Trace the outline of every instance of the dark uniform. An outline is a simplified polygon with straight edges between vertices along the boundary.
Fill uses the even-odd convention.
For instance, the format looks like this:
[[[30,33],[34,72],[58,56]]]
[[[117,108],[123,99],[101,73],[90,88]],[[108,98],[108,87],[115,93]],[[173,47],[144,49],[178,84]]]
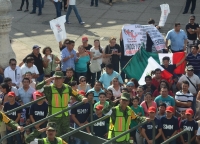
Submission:
[[[79,95],[78,94],[76,91],[72,90],[70,86],[63,83],[63,84],[62,88],[56,88],[54,84],[50,86],[46,86],[45,83],[46,85],[45,81],[43,81],[36,86],[37,91],[38,90],[43,88],[44,89],[43,92],[48,102],[48,114],[51,115],[60,111],[67,108],[68,107],[68,103],[70,99],[70,96],[74,96],[75,97],[77,101],[82,101],[83,96]],[[69,120],[70,120],[68,112],[65,112],[60,115],[56,116],[53,118],[49,119],[49,122],[55,122],[57,126],[57,136],[60,136],[70,131],[70,124]],[[60,71],[56,71],[54,75],[54,77],[58,77],[62,78],[63,77],[63,73]],[[65,141],[68,141],[68,138],[65,138]]]
[[[112,106],[112,112],[110,119],[109,126],[108,140],[109,139],[111,139],[115,137],[115,136],[120,134],[128,130],[130,126],[131,120],[135,120],[138,124],[139,123],[146,121],[146,119],[147,118],[136,115],[134,111],[128,106],[127,107],[125,111],[122,110],[120,104],[117,106],[113,107],[113,103],[111,102],[109,106],[103,109],[103,113],[107,113],[110,109]],[[129,139],[130,141],[130,134],[126,134],[118,139],[114,142],[111,143],[113,144],[130,144]],[[122,93],[121,98],[122,99],[129,101],[130,101],[130,94],[128,93]]]
[[[54,141],[50,141],[49,142],[48,137],[39,139],[36,138],[42,134],[42,132],[37,131],[39,130],[34,130],[34,132],[33,132],[25,139],[26,143],[29,143],[33,141],[39,144],[68,144],[63,140],[61,140],[63,139],[59,137],[55,137]],[[56,130],[56,123],[52,122],[48,123],[47,126],[48,127],[47,131],[50,130]]]

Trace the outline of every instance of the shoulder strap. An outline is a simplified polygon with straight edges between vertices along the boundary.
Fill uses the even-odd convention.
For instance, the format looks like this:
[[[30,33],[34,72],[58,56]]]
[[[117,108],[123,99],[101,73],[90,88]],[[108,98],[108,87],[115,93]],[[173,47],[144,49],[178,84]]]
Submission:
[[[54,57],[52,53],[52,57],[51,68],[51,72],[52,70],[53,59]]]
[[[197,88],[194,83],[191,83],[193,82],[189,79],[190,78],[185,75],[186,77],[196,90],[197,92]]]
[[[147,102],[145,100],[145,102],[147,109],[149,108]]]

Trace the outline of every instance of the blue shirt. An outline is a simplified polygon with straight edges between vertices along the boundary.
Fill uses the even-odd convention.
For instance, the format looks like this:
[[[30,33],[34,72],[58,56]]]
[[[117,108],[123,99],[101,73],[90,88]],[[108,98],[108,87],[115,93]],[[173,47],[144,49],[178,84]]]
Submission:
[[[74,51],[73,49],[70,53],[67,48],[64,48],[61,52],[61,67],[62,71],[66,71],[67,68],[73,68],[75,71],[75,61],[77,58],[75,49]],[[70,56],[71,55],[73,54],[75,56],[71,58],[64,62],[63,63],[63,59]]]
[[[93,125],[94,127],[93,126],[94,135],[102,138],[105,138],[105,136],[104,136],[108,131],[109,118],[102,120],[98,122]],[[98,117],[94,112],[93,117],[93,121],[97,120],[98,119],[102,117],[99,117]],[[89,116],[88,122],[92,122],[91,121]],[[104,115],[102,115],[103,118]]]
[[[198,52],[196,56],[195,56],[191,53],[189,53],[186,58],[186,61],[188,61],[188,65],[192,65],[194,67],[194,71],[197,72],[199,72],[200,70],[200,55]]]
[[[6,112],[10,110],[14,109],[21,106],[20,105],[20,104],[16,102],[12,105],[8,102],[7,101],[4,105],[3,111]],[[14,112],[7,114],[7,115],[11,120],[15,121],[17,118],[19,113],[21,113],[21,109],[19,110],[18,110]]]
[[[99,93],[100,93],[104,92],[101,88],[99,92],[95,91],[95,89],[93,88],[89,90],[88,91],[88,92],[93,91],[95,92],[93,92],[94,94],[94,98],[93,99],[97,102],[99,101],[99,97],[98,99]]]
[[[80,123],[84,123],[88,118],[90,113],[90,104],[88,103],[81,105],[71,110],[71,114],[74,114],[76,118]],[[78,103],[77,101],[76,103],[72,104],[74,105]]]
[[[152,122],[150,122],[142,126],[142,128],[145,129],[145,132],[149,140],[152,140],[152,134],[153,126]],[[155,124],[155,136],[158,134],[158,130],[162,128],[161,123],[159,119],[155,118],[154,120]]]
[[[47,116],[48,112],[48,104],[45,102],[42,103],[44,104],[39,105],[36,103],[32,104],[30,108],[29,114],[32,115],[35,121],[38,121],[45,118]],[[44,122],[41,126],[40,124],[40,128],[45,128],[47,123],[46,121],[45,124]]]
[[[81,73],[86,72],[87,72],[87,63],[88,63],[90,59],[89,55],[85,55],[87,56],[80,57],[79,59],[75,64],[75,72]]]
[[[198,124],[195,120],[189,121],[187,119],[182,121],[181,122],[180,128],[183,130],[187,130],[190,131],[191,135],[191,139],[195,134],[195,131],[199,130],[198,129]],[[183,134],[184,141],[185,140],[189,139],[188,138],[188,136],[186,132],[185,134]]]
[[[156,97],[154,101],[156,102],[157,106],[158,106],[162,103],[164,103],[168,106],[175,106],[175,102],[174,98],[168,95],[167,97],[163,97],[160,95]]]
[[[171,119],[167,119],[166,116],[162,116],[164,117],[161,117],[162,130],[166,138],[171,137],[171,136],[175,131],[179,129],[178,119],[175,117],[173,115]]]
[[[29,88],[26,92],[23,87],[22,87],[18,89],[19,96],[21,99],[23,103],[23,104],[27,104],[27,103],[31,102],[33,95],[33,94],[35,91],[36,90],[31,87],[29,87]]]
[[[183,32],[185,31],[181,29],[180,32],[176,33],[174,29],[170,30],[167,34],[166,39],[171,41],[171,49],[175,51],[183,50],[184,45],[184,41],[187,39],[187,36],[185,32]]]
[[[99,80],[104,86],[105,90],[106,89],[110,86],[110,82],[111,82],[113,78],[117,77],[119,81],[119,83],[123,84],[123,81],[119,73],[115,71],[114,70],[112,74],[110,74],[110,75],[105,72],[102,74]]]

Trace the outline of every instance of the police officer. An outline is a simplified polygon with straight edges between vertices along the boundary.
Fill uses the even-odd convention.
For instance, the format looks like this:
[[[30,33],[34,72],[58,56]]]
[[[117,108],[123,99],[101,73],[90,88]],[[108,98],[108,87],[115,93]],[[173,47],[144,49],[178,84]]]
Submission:
[[[29,143],[33,141],[38,144],[67,144],[62,138],[58,137],[56,137],[56,123],[54,122],[50,122],[48,123],[46,128],[43,128],[38,130],[34,130],[34,132],[33,132],[25,139],[26,143]],[[47,136],[46,138],[38,139],[36,138],[39,136],[44,132],[46,131]]]
[[[120,134],[128,130],[129,130],[129,125],[130,127],[131,120],[134,120],[139,123],[143,122],[150,119],[136,115],[132,109],[128,106],[129,104],[130,98],[130,94],[125,92],[121,94],[120,103],[119,105],[114,107],[111,109],[112,111],[110,119],[109,126],[108,139],[111,139]],[[114,142],[111,143],[113,144],[128,144],[133,143],[133,140],[130,140],[130,135],[129,133],[119,138]],[[110,103],[111,104],[107,107],[103,109],[103,113],[107,113],[110,108],[114,104]]]
[[[62,71],[56,71],[53,77],[47,79],[40,83],[36,86],[36,89],[43,92],[46,97],[49,106],[48,111],[49,109],[48,114],[50,115],[54,114],[67,108],[68,107],[68,103],[70,100],[70,96],[74,96],[78,102],[79,101],[88,102],[87,98],[85,98],[77,93],[76,91],[72,90],[70,86],[66,84],[62,83],[64,82],[64,76]],[[70,130],[69,116],[68,111],[66,111],[61,114],[56,116],[53,118],[49,119],[49,122],[55,122],[57,125],[57,136],[60,136],[64,134],[69,132]],[[53,85],[44,85],[47,83],[52,81],[54,81]],[[68,141],[68,138],[65,138],[65,141]]]

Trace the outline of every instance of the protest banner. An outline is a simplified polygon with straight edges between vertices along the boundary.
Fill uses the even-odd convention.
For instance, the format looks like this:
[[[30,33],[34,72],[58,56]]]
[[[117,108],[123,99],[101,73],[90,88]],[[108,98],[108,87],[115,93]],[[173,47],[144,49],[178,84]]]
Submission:
[[[157,51],[159,51],[163,49],[165,49],[165,43],[164,39],[162,35],[154,25],[147,25],[131,24],[129,25],[124,25],[122,29],[122,34],[124,45],[124,53],[126,56],[130,56],[135,54],[139,49],[140,48],[142,43],[146,45],[147,37],[146,33],[148,33],[153,42],[155,47]]]
[[[163,49],[165,49],[165,43],[164,39],[162,35],[154,25],[143,25],[145,28],[145,30],[149,35],[154,44],[155,47],[157,51],[159,51]]]
[[[162,27],[165,25],[169,12],[170,14],[170,9],[168,4],[162,4],[161,6],[160,4],[161,10],[161,15],[159,23],[159,26]]]
[[[66,39],[66,34],[65,25],[66,19],[66,15],[64,15],[60,17],[52,20],[48,23],[50,23],[50,26],[54,34],[57,41],[58,42],[63,41],[61,40]]]
[[[122,33],[124,45],[124,53],[126,56],[130,56],[135,54],[139,49],[141,47],[142,43],[146,44],[146,33],[143,26],[138,24],[132,24],[128,25],[124,25],[122,28]]]

